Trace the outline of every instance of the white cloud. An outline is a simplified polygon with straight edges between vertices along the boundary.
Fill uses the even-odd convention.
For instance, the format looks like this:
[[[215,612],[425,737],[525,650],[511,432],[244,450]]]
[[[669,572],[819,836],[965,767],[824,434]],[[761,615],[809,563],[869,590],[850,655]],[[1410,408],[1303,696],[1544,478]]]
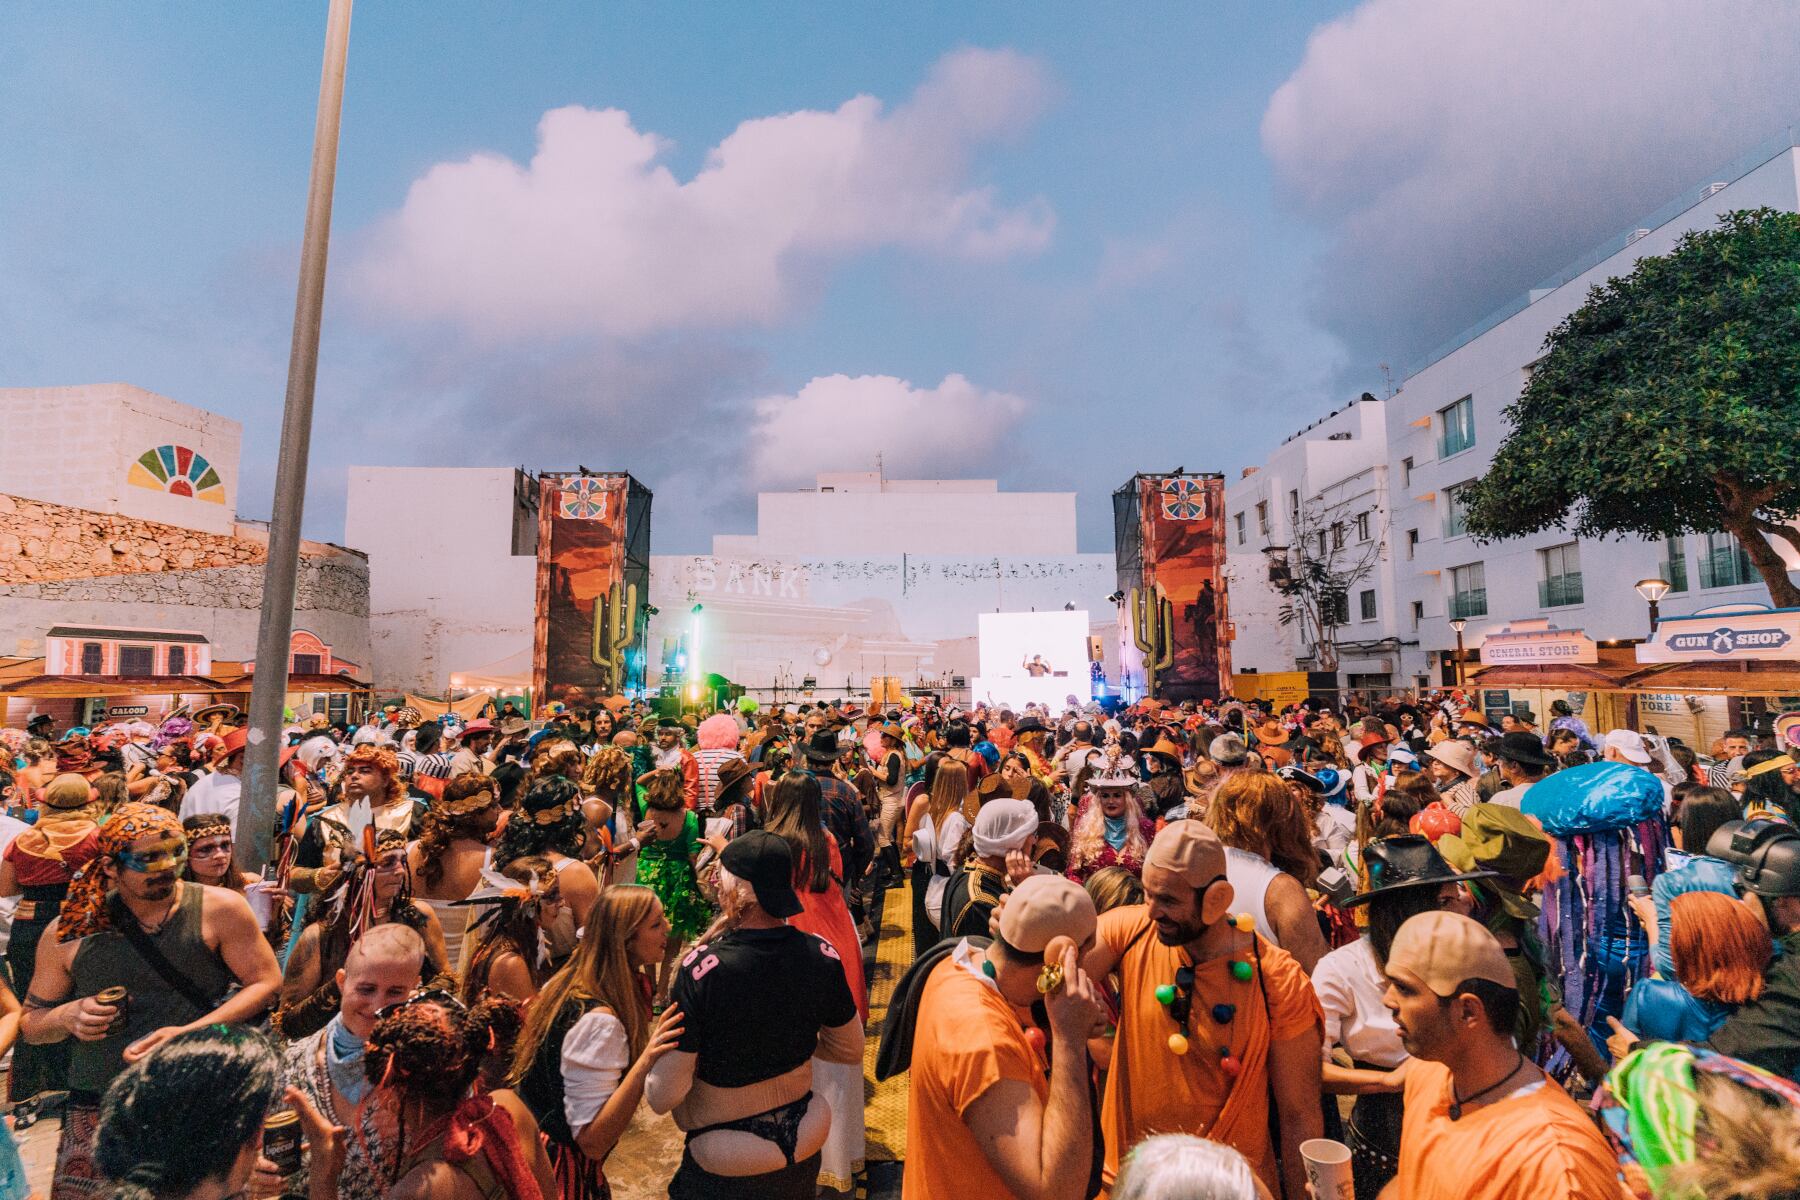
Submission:
[[[1800,108],[1800,6],[1749,0],[1517,0],[1502,4],[1447,3],[1442,0],[1368,0],[1349,14],[1315,29],[1299,67],[1271,98],[1262,125],[1262,144],[1293,201],[1334,233],[1334,246],[1322,260],[1315,310],[1362,355],[1418,353],[1622,229],[1792,120]]]
[[[819,472],[873,469],[878,453],[887,475],[953,479],[966,471],[984,475],[1006,465],[1011,435],[1029,408],[1020,396],[979,387],[960,374],[949,374],[937,387],[920,387],[899,378],[882,375],[848,376],[841,374],[814,378],[796,393],[761,397],[752,406],[758,422],[751,447],[751,468],[758,485],[807,485]]]
[[[661,162],[669,143],[634,126],[627,112],[571,106],[548,111],[539,122],[537,150],[527,165],[488,152],[436,165],[414,182],[402,207],[375,225],[352,268],[354,288],[375,309],[407,319],[449,321],[487,339],[588,334],[636,336],[670,329],[768,324],[815,288],[824,268],[855,254],[893,245],[961,257],[994,258],[1036,251],[1048,242],[1054,217],[1041,197],[1012,206],[970,179],[975,152],[1027,128],[1047,104],[1050,84],[1039,62],[1009,50],[964,49],[943,57],[909,100],[888,111],[874,96],[856,96],[831,111],[806,110],[746,120],[709,152],[703,169],[684,183]]]

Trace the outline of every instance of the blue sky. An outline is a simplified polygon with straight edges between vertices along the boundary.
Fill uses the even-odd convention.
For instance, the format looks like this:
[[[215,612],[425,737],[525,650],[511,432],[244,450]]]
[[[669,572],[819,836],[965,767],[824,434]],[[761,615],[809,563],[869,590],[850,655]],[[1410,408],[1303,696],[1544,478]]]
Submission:
[[[362,4],[353,26],[307,526],[312,537],[340,538],[346,465],[490,463],[630,469],[655,489],[658,551],[704,550],[711,532],[749,529],[754,491],[883,460],[891,475],[996,474],[1008,488],[1077,489],[1084,549],[1110,545],[1107,493],[1136,469],[1236,469],[1394,369],[1791,118],[1800,59],[1793,11],[1754,3],[1599,2],[1574,15],[1545,0],[1494,11],[1421,0],[1335,4]],[[241,419],[246,427],[240,511],[267,514],[326,5],[321,2],[273,4],[19,3],[0,12],[0,386],[123,380]],[[625,205],[618,230],[587,213]]]

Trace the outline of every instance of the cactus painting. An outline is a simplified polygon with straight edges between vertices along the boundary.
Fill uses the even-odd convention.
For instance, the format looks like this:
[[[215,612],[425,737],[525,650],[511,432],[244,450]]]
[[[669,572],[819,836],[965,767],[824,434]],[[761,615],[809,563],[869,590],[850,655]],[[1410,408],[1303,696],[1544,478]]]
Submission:
[[[1145,589],[1133,588],[1130,592],[1133,642],[1144,657],[1146,696],[1156,696],[1158,674],[1171,666],[1174,660],[1174,613],[1172,604],[1160,589]]]

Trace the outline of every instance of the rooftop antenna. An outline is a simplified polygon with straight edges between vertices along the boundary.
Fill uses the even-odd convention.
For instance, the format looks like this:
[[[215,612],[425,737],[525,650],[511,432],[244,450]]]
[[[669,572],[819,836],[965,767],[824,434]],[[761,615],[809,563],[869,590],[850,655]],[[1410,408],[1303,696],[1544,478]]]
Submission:
[[[1384,378],[1385,395],[1383,399],[1390,398],[1396,393],[1392,382],[1391,368],[1388,363],[1382,361],[1378,366]]]

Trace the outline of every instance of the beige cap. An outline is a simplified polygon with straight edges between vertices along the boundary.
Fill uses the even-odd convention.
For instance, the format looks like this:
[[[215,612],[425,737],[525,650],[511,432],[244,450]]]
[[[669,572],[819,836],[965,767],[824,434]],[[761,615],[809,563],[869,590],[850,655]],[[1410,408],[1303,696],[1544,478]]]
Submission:
[[[1172,821],[1155,836],[1146,857],[1146,866],[1153,866],[1179,874],[1192,887],[1201,888],[1226,875],[1226,858],[1223,846],[1216,833],[1203,823],[1192,819]]]
[[[1433,993],[1445,999],[1455,994],[1457,987],[1467,980],[1482,979],[1510,988],[1517,988],[1517,979],[1498,940],[1486,927],[1468,917],[1440,910],[1419,914],[1407,920],[1395,935],[1387,960],[1387,970],[1403,969],[1418,977]]]
[[[1061,876],[1033,875],[1016,886],[1008,896],[1000,916],[1000,935],[1008,945],[1027,954],[1042,953],[1054,937],[1067,936],[1080,948],[1096,931],[1097,915],[1093,901],[1084,888]]]

